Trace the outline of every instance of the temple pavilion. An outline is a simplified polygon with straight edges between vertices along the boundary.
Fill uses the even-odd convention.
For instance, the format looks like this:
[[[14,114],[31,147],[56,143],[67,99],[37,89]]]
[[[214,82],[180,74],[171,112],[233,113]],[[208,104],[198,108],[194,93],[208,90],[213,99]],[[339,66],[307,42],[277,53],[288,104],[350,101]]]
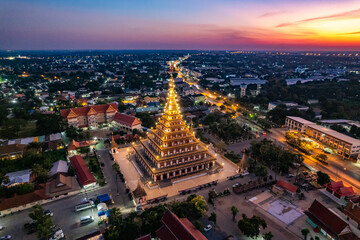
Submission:
[[[141,139],[139,143],[133,145],[136,161],[141,164],[143,170],[148,173],[154,183],[162,180],[166,180],[197,173],[205,172],[215,166],[216,162],[216,157],[209,153],[207,146],[195,137],[192,127],[187,125],[183,118],[178,102],[173,78],[171,77],[169,85],[169,89],[167,97],[167,102],[165,106],[164,112],[156,124],[156,128],[151,131],[146,139]]]

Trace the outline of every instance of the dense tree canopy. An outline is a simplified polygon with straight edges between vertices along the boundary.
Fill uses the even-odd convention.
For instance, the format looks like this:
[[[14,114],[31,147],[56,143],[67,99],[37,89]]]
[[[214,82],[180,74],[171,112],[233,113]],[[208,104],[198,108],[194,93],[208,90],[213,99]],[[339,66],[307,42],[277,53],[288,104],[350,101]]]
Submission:
[[[294,163],[298,163],[302,162],[302,157],[291,152],[287,150],[282,149],[271,141],[266,139],[259,142],[253,142],[250,149],[252,162],[252,168],[261,163],[272,169],[277,172],[288,173],[289,168],[293,166]]]

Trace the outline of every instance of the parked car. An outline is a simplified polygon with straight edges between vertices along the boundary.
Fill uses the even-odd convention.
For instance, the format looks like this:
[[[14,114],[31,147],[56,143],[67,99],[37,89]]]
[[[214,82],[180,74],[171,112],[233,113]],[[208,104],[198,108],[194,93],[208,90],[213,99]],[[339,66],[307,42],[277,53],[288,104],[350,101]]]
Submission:
[[[26,231],[26,235],[27,233],[28,235],[36,232],[37,230],[36,226],[36,222],[33,221],[25,224],[24,223],[24,227]]]
[[[12,238],[11,235],[8,235],[1,237],[0,240],[10,240]]]
[[[62,229],[60,229],[60,228],[56,230],[54,234],[49,240],[58,240],[64,238],[65,236]]]
[[[81,217],[80,220],[80,224],[86,224],[94,221],[94,217],[92,216],[83,216],[85,217]]]
[[[208,225],[205,227],[204,226],[204,231],[207,232],[211,230],[212,228],[212,226],[210,224]]]
[[[2,226],[0,226],[0,231],[4,229],[4,227]]]
[[[45,210],[44,213],[47,217],[48,216],[52,217],[53,216],[53,212],[50,210]]]

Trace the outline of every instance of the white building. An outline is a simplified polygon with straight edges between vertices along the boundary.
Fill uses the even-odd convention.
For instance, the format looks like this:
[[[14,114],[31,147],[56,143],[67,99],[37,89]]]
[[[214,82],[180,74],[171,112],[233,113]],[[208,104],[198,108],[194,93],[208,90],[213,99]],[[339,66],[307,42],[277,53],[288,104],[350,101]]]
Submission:
[[[343,134],[331,129],[316,124],[312,122],[299,117],[287,116],[285,122],[285,126],[290,129],[296,130],[302,133],[304,133],[310,137],[336,149],[338,154],[347,158],[351,157],[355,159],[359,159],[360,147],[360,140],[353,138]]]
[[[305,131],[309,125],[316,125],[316,124],[312,122],[302,118],[293,116],[287,116],[285,122],[285,126],[290,129],[300,131],[298,132],[305,133]]]

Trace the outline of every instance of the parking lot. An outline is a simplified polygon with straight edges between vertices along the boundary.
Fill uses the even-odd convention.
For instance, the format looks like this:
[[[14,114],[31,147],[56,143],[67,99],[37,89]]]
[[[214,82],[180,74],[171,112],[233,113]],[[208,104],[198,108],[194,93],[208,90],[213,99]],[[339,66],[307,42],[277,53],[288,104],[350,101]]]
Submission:
[[[112,164],[114,163],[111,159],[107,149],[106,149],[96,151],[99,156],[99,161],[103,163],[103,170],[107,183],[104,187],[93,190],[88,190],[76,195],[71,196],[42,205],[43,208],[51,210],[54,214],[52,218],[55,225],[56,225],[64,231],[66,239],[75,239],[95,231],[98,230],[98,220],[97,211],[95,208],[82,211],[77,213],[74,211],[75,205],[79,204],[84,197],[91,198],[106,193],[112,196],[114,202],[114,206],[119,207],[124,214],[134,210],[134,205],[125,192],[125,184],[116,180],[115,174],[112,169]],[[30,209],[0,218],[0,226],[6,227],[1,232],[0,236],[11,235],[13,239],[19,240],[26,239],[32,240],[37,238],[35,233],[27,235],[24,228],[24,224],[30,222],[31,219],[28,217]],[[89,215],[94,216],[95,220],[94,222],[80,226],[80,217],[86,216]]]

